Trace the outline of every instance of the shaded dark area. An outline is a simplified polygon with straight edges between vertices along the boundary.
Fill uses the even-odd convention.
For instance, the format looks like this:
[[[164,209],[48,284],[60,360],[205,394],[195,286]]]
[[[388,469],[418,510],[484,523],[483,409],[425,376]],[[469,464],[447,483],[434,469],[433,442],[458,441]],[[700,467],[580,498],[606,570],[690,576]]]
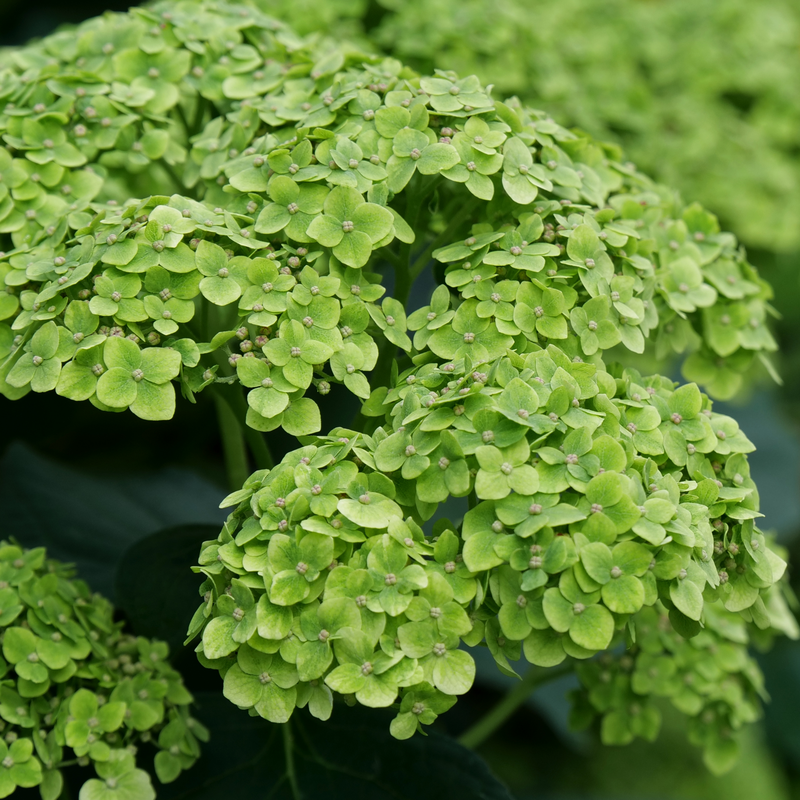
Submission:
[[[78,3],[67,0],[43,0],[43,2],[30,3],[23,0],[0,0],[0,47],[19,45],[31,39],[41,37],[61,25],[68,23],[76,23],[88,18],[99,15],[108,10],[123,11],[136,4],[122,0],[82,0]]]

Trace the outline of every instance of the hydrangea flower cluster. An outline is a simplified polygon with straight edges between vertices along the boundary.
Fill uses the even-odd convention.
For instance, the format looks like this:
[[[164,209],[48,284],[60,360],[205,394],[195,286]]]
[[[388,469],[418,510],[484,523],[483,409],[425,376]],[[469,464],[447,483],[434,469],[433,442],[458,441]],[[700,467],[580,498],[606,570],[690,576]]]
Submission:
[[[496,100],[477,78],[443,71],[422,77],[400,63],[319,38],[302,39],[251,4],[177,1],[103,17],[1,57],[0,272],[7,292],[0,300],[0,391],[11,399],[47,391],[156,421],[173,417],[176,383],[187,399],[214,383],[238,383],[248,390],[245,422],[260,433],[282,428],[303,444],[271,469],[257,472],[225,502],[236,507],[217,540],[204,545],[200,559],[203,602],[191,624],[202,663],[221,671],[225,696],[254,715],[285,723],[297,705],[326,720],[337,696],[372,707],[397,706],[393,735],[406,739],[450,707],[472,684],[476,666],[464,646],[486,645],[504,672],[521,657],[540,667],[583,660],[582,720],[598,713],[607,742],[652,735],[658,722],[647,698],[666,695],[697,722],[693,734],[715,764],[735,748],[735,731],[757,712],[758,671],[742,650],[749,632],[797,632],[778,585],[786,565],[757,528],[758,496],[746,466],[751,444],[732,419],[715,413],[697,383],[719,398],[734,395],[753,362],[776,348],[766,324],[771,291],[713,216],[621,162],[618,151],[560,127],[543,112]],[[110,747],[150,693],[181,684],[142,641],[112,660],[93,677],[110,696],[76,692],[69,702],[63,742],[74,749],[73,723],[109,718]],[[167,781],[195,757],[198,732],[168,688],[156,770]],[[129,782],[137,796],[147,795],[130,754],[87,741],[78,757],[100,761],[93,798]],[[317,401],[335,382],[363,401],[358,431],[342,425],[323,437]],[[609,364],[636,354],[663,358],[686,352],[687,387]],[[59,681],[29,665],[37,604],[28,631],[4,638],[21,682]],[[438,284],[427,306],[407,313],[412,284],[427,269]],[[467,499],[463,520],[432,519],[449,497]],[[145,687],[126,677],[136,652],[147,664]],[[709,665],[733,647],[723,681]],[[592,658],[620,646],[625,657]]]
[[[646,609],[637,616],[637,646],[623,655],[603,654],[598,660],[582,662],[577,668],[582,686],[573,696],[571,724],[580,730],[599,716],[601,740],[606,744],[624,745],[639,736],[651,742],[658,733],[661,716],[657,698],[666,698],[681,712],[690,716],[688,734],[690,741],[703,749],[706,762],[717,773],[728,770],[738,755],[736,730],[760,717],[760,701],[766,698],[762,677],[756,662],[747,652],[748,635],[744,621],[730,614],[720,614],[709,605],[705,614],[706,629],[689,641],[678,635],[655,609]]]
[[[410,348],[402,306],[390,297],[376,304],[385,291],[370,272],[333,267],[322,275],[312,266],[321,253],[298,248],[278,259],[275,252],[233,255],[235,244],[224,225],[223,213],[215,214],[199,203],[175,196],[162,205],[159,199],[129,204],[97,217],[79,242],[43,267],[51,273],[43,291],[22,290],[22,309],[12,324],[26,342],[7,363],[6,383],[16,395],[53,390],[70,400],[88,400],[101,409],[115,411],[127,409],[147,420],[171,419],[175,408],[174,379],[188,399],[216,380],[237,380],[250,389],[248,424],[262,431],[281,426],[295,436],[319,431],[319,408],[303,394],[312,384],[325,395],[325,366],[355,394],[365,399],[371,394],[363,370],[374,369],[379,350],[367,327],[392,320],[391,336]],[[207,323],[208,304],[223,306],[236,303],[225,320],[233,330],[216,330]],[[218,349],[235,342],[234,352],[222,357]],[[20,256],[10,256],[9,266],[13,267]]]
[[[14,543],[2,542],[0,548],[0,624],[2,635],[0,713],[0,796],[7,797],[18,787],[39,787],[43,800],[54,800],[61,795],[63,784],[61,769],[75,763],[94,766],[99,777],[87,780],[81,793],[99,800],[117,798],[122,791],[139,798],[156,798],[148,773],[136,766],[137,747],[146,742],[156,747],[155,770],[161,782],[171,782],[200,756],[199,742],[208,740],[207,730],[188,712],[192,699],[179,674],[169,665],[167,644],[125,634],[120,623],[114,622],[112,605],[100,595],[92,594],[84,582],[72,578],[69,567],[46,557],[45,549],[24,550]]]
[[[511,674],[519,656],[547,668],[570,658],[584,660],[625,642],[629,650],[614,691],[597,688],[610,668],[601,660],[579,672],[588,689],[586,709],[604,715],[604,739],[615,743],[656,735],[659,712],[649,709],[648,696],[668,696],[698,723],[698,741],[712,754],[729,747],[736,729],[755,716],[761,674],[746,654],[747,626],[792,631],[792,619],[778,585],[786,566],[756,526],[759,499],[745,457],[754,448],[733,419],[715,412],[695,384],[680,386],[627,369],[616,378],[551,346],[524,356],[512,354],[490,361],[431,362],[402,373],[386,399],[387,421],[370,435],[340,428],[288,455],[277,469],[259,472],[224,502],[235,507],[217,541],[205,544],[200,559],[205,599],[195,616],[190,636],[202,632],[199,657],[224,675],[224,694],[236,704],[275,722],[285,722],[297,705],[327,719],[336,693],[371,707],[398,706],[392,732],[403,739],[434,719],[470,688],[476,667],[464,645],[487,645],[501,669]],[[449,496],[469,499],[462,525],[439,518],[431,538],[422,529]],[[713,658],[718,648],[735,649],[738,658],[725,660],[725,684],[696,662]],[[693,683],[695,668],[706,678]]]
[[[304,393],[312,385],[323,394],[334,381],[365,399],[387,379],[382,366],[368,379],[382,351],[390,362],[394,347],[411,354],[430,348],[441,359],[469,350],[498,356],[505,347],[523,353],[550,342],[584,359],[617,345],[640,354],[651,337],[659,360],[691,349],[684,371],[719,397],[734,394],[753,358],[776,348],[766,324],[770,291],[713,217],[698,206],[681,207],[674,195],[615,159],[615,152],[560,127],[542,113],[494,101],[475,77],[458,80],[450,72],[422,79],[398,63],[299,38],[252,7],[170,2],[101,19],[7,56],[0,78],[3,177],[0,230],[7,247],[0,264],[6,291],[0,307],[1,390],[10,398],[49,390],[111,410],[129,409],[145,419],[168,419],[174,412],[176,381],[189,398],[213,381],[231,379],[229,363],[250,393],[250,425],[265,432],[281,425],[296,436],[319,430],[319,409]],[[443,264],[449,293],[407,335],[404,305],[412,279],[427,266],[432,255]],[[385,290],[369,267],[396,267],[397,296],[376,304]]]
[[[644,4],[634,0],[616,0],[600,5],[590,0],[564,0],[556,6],[512,0],[499,6],[486,0],[381,0],[379,16],[367,0],[328,0],[323,9],[312,0],[256,0],[257,6],[306,33],[315,32],[365,42],[427,74],[438,67],[480,76],[502,96],[516,95],[548,111],[565,126],[581,128],[603,141],[616,142],[641,169],[715,210],[748,246],[774,252],[795,252],[800,242],[798,227],[800,171],[792,147],[800,100],[793,77],[800,69],[795,33],[800,19],[797,6],[789,0],[765,0],[756,8],[745,0],[676,0],[668,4]],[[703,36],[687,36],[687,31],[701,31]]]

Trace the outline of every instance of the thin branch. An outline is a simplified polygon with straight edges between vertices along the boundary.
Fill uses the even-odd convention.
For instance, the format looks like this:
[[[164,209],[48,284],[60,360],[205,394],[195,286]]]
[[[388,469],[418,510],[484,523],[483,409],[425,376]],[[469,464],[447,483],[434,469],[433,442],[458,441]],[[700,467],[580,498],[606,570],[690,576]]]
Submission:
[[[185,194],[187,193],[187,189],[184,184],[182,178],[179,176],[174,167],[163,158],[158,161],[158,163],[176,185],[180,193]]]
[[[220,391],[215,391],[212,396],[216,404],[218,420],[223,449],[226,471],[230,488],[234,490],[241,488],[250,473],[242,428],[236,414]]]
[[[248,426],[246,420],[248,405],[240,388],[236,387],[222,398],[232,413],[239,428],[239,435],[244,438],[252,454],[257,468],[261,469],[274,467],[274,460],[268,445],[262,433]],[[219,349],[212,354],[219,367],[220,375],[237,379],[223,353]],[[220,386],[208,388],[213,389],[215,395],[220,394]],[[245,478],[250,474],[248,470]],[[234,488],[240,488],[240,484]]]
[[[379,255],[387,261],[393,266],[397,269],[401,268],[402,262],[399,254],[392,251],[387,247],[379,251]]]
[[[460,209],[452,218],[446,229],[433,240],[430,244],[414,261],[410,271],[412,281],[416,279],[429,262],[433,252],[440,247],[450,243],[457,230],[469,217],[475,208],[480,202],[478,198],[473,197],[471,200],[463,204]]]
[[[543,685],[571,673],[573,669],[573,665],[569,664],[557,669],[549,669],[545,670],[533,667],[526,673],[519,684],[509,692],[503,698],[493,709],[457,739],[462,746],[472,749],[478,747],[494,734],[521,705],[526,701],[533,691]]]
[[[241,390],[236,388],[231,399],[231,405],[242,427],[244,437],[252,454],[257,468],[274,468],[274,460],[263,434],[247,425],[246,420],[248,405]]]
[[[205,113],[210,106],[213,111],[213,105],[206,98],[199,94],[197,95],[197,105],[194,117],[191,124],[191,129],[189,135],[189,139],[196,135],[202,130]]]
[[[186,136],[186,144],[189,145],[189,139],[192,134],[189,124],[188,120],[180,103],[176,103],[175,110],[177,115],[184,129]]]
[[[301,800],[302,796],[298,785],[294,759],[294,744],[291,724],[288,722],[282,725],[286,771],[293,798],[296,800]]]

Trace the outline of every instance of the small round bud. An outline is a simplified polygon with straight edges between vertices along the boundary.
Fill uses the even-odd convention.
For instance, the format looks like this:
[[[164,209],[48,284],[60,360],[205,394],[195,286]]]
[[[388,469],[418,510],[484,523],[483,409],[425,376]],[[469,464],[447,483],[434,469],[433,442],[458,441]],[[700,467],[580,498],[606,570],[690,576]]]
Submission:
[[[430,612],[430,617],[436,619],[440,618],[442,614],[441,608],[437,607],[431,607]]]

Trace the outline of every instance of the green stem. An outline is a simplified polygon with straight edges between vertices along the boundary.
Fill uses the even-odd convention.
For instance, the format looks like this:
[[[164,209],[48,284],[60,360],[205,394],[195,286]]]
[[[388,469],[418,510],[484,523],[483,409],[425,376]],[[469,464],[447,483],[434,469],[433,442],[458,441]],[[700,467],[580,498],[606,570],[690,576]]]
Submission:
[[[286,767],[286,773],[294,800],[301,800],[302,795],[298,786],[294,758],[294,748],[293,735],[291,729],[291,724],[288,722],[282,725],[284,748]]]
[[[247,443],[258,469],[271,469],[274,465],[274,461],[268,445],[263,434],[249,427],[246,423],[247,410],[248,406],[244,396],[238,387],[235,388],[222,398],[234,416],[240,429],[240,434]],[[224,376],[234,375],[234,373],[223,353],[219,349],[212,354],[219,367],[219,373]],[[223,387],[213,387],[215,397],[221,393]]]
[[[203,297],[200,302],[200,326],[206,341],[211,341],[208,336],[209,328],[209,311],[212,304]],[[195,339],[195,341],[200,341],[200,339]]]
[[[484,743],[528,698],[533,691],[539,687],[572,672],[572,665],[566,665],[558,669],[550,669],[544,670],[533,667],[524,675],[520,683],[515,686],[492,710],[460,736],[458,740],[462,746],[473,749]]]
[[[392,365],[397,355],[398,347],[388,339],[385,339],[382,344],[376,365],[370,376],[370,384],[375,387],[382,386],[390,386],[389,381],[391,374]]]
[[[228,402],[221,392],[213,392],[213,397],[216,404],[218,420],[222,441],[225,464],[229,485],[232,490],[240,489],[250,474],[242,427],[236,415]]]
[[[397,270],[402,269],[403,263],[399,255],[399,254],[393,252],[387,248],[380,251],[380,256],[390,263]]]
[[[4,380],[6,374],[19,359],[23,354],[24,350],[24,346],[43,323],[35,324],[30,324],[16,347],[0,364],[0,380]]]
[[[247,403],[243,394],[238,387],[233,387],[235,391],[231,392],[230,404],[242,426],[244,437],[256,463],[257,468],[262,469],[266,468],[270,469],[274,467],[274,461],[264,435],[246,424]]]
[[[396,279],[394,291],[394,297],[406,307],[415,276],[412,272],[412,243],[403,243],[397,256],[393,256],[390,260],[395,266]],[[430,180],[419,180],[413,184],[408,197],[405,209],[406,221],[414,232],[419,229],[419,221],[425,201],[434,191],[436,187],[443,178],[439,175]]]
[[[413,281],[406,260],[402,260],[395,269],[395,285],[393,295],[405,308],[407,305]]]
[[[175,107],[176,113],[184,129],[186,137],[186,143],[188,146],[191,132],[188,120],[180,103],[177,103]]]
[[[407,245],[402,245],[399,252],[394,252],[387,247],[380,251],[380,256],[393,266],[395,277],[395,285],[393,293],[394,298],[397,299],[405,306],[410,292],[410,277],[408,267],[408,257],[406,251]]]
[[[189,133],[189,139],[196,135],[201,131],[205,114],[206,111],[210,104],[203,96],[199,95],[197,97],[197,105],[194,117],[191,124],[191,129]]]
[[[187,189],[184,184],[182,178],[178,175],[173,166],[169,164],[163,157],[158,163],[176,185],[180,193],[187,193]]]
[[[429,262],[433,252],[438,248],[446,244],[451,243],[452,238],[458,229],[471,214],[480,201],[474,197],[463,205],[460,209],[451,219],[446,229],[433,240],[425,251],[417,257],[411,266],[410,273],[412,282],[416,279]]]

